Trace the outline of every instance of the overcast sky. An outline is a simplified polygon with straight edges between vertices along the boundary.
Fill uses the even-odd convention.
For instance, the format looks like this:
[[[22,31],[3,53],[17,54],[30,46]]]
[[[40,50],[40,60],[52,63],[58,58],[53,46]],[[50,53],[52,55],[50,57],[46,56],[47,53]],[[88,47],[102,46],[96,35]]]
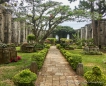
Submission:
[[[80,29],[80,28],[85,26],[85,25],[90,23],[88,22],[75,22],[71,21],[73,22],[65,22],[60,25],[67,26],[69,26],[74,28],[75,29]],[[70,9],[74,9],[75,6],[78,6],[79,2],[79,0],[78,0],[75,2],[70,3],[68,0],[53,0],[51,1],[56,1],[61,2],[65,5],[68,5],[72,8]]]

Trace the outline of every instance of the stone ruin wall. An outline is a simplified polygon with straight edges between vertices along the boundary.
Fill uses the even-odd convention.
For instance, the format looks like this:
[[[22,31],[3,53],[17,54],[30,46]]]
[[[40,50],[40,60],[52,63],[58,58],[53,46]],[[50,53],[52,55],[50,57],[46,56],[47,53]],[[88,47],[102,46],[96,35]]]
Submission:
[[[20,44],[24,42],[27,42],[27,35],[31,33],[31,25],[27,26],[29,25],[25,22],[15,21],[13,17],[12,19],[12,11],[8,9],[6,9],[0,5],[0,42],[5,43],[11,43]]]
[[[76,29],[77,34],[77,38],[80,39],[87,39],[85,40],[92,38],[93,38],[93,33],[92,24],[88,24],[83,27],[77,30]],[[104,19],[102,20],[101,21],[100,29],[100,33],[99,37],[100,35],[100,40],[99,40],[101,45],[104,46],[106,46],[106,20]]]

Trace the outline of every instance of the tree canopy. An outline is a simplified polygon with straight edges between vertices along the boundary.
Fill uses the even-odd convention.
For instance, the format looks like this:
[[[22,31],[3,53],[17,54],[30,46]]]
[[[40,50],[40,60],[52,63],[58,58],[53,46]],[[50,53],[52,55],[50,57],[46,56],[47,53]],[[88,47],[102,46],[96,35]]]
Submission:
[[[87,20],[92,21],[92,27],[91,27],[93,30],[93,34],[94,44],[98,45],[99,47],[100,43],[99,44],[100,40],[100,26],[101,22],[100,22],[104,17],[105,15],[106,17],[106,0],[80,0],[78,7],[77,6],[74,10],[75,13],[77,13],[77,19],[80,19],[77,21],[83,21]],[[74,0],[68,0],[71,1],[76,1]]]
[[[7,2],[9,2],[9,0],[0,0],[0,4]]]
[[[68,33],[71,37],[73,33],[74,35],[75,31],[73,28],[72,28],[68,26],[57,26],[56,29],[54,29],[52,33],[54,36],[57,35],[61,38],[66,38],[67,36]]]
[[[60,24],[61,23],[65,21],[73,21],[74,18],[73,17],[74,13],[73,15],[73,12],[70,7],[66,5],[62,5],[62,3],[53,1],[45,1],[39,0],[41,1],[35,0],[23,0],[26,1],[27,5],[26,4],[25,6],[23,1],[19,4],[22,4],[18,6],[16,10],[18,10],[16,14],[18,14],[15,16],[19,17],[24,15],[25,16],[26,14],[27,19],[26,19],[33,27],[32,29],[34,36],[35,34],[36,42],[44,42],[45,39],[50,35],[54,28]]]

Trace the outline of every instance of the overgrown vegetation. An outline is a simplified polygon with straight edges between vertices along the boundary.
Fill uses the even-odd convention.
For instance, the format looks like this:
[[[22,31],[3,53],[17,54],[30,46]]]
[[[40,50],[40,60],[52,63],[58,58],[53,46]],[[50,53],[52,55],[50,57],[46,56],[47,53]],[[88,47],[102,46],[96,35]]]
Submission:
[[[32,61],[35,61],[37,65],[39,70],[40,70],[42,66],[47,53],[48,49],[44,48],[46,49],[44,49],[39,52],[35,53],[32,57]]]
[[[23,70],[17,74],[13,77],[14,84],[17,86],[34,86],[33,80],[34,82],[37,78],[37,75],[29,70],[30,69],[26,69],[24,70]]]
[[[72,54],[72,53],[68,51],[63,49],[62,47],[60,50],[61,52],[67,60],[73,69],[76,70],[77,68],[78,63],[82,63],[82,60],[81,55],[76,54]]]
[[[96,66],[92,68],[92,71],[87,71],[84,75],[84,76],[88,83],[87,82],[87,86],[106,86],[106,75],[103,74],[99,67]]]
[[[31,59],[33,58],[31,58],[33,54],[34,56],[34,54],[40,52],[38,51],[30,53],[26,53],[18,52],[17,55],[20,56],[21,56],[21,60],[20,60],[17,62],[13,62],[8,64],[4,64],[0,65],[0,76],[1,74],[0,79],[0,86],[14,86],[14,84],[12,80],[12,76],[13,78],[14,76],[15,75],[24,69],[28,68],[30,65],[32,61]],[[20,47],[16,47],[17,51],[20,51]],[[50,48],[50,45],[45,45],[46,48]],[[42,51],[41,51],[42,53],[44,52]]]

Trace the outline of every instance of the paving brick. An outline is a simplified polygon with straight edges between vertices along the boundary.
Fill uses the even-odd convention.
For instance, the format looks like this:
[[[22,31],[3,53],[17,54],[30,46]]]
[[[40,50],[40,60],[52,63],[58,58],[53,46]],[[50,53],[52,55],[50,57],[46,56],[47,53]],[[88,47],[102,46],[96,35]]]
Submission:
[[[45,58],[44,64],[38,75],[38,77],[35,83],[36,86],[77,86],[79,85],[78,82],[77,76],[74,75],[76,75],[74,71],[73,72],[68,62],[67,61],[62,55],[59,51],[60,50],[56,49],[56,46],[51,46],[46,57],[46,60]]]

